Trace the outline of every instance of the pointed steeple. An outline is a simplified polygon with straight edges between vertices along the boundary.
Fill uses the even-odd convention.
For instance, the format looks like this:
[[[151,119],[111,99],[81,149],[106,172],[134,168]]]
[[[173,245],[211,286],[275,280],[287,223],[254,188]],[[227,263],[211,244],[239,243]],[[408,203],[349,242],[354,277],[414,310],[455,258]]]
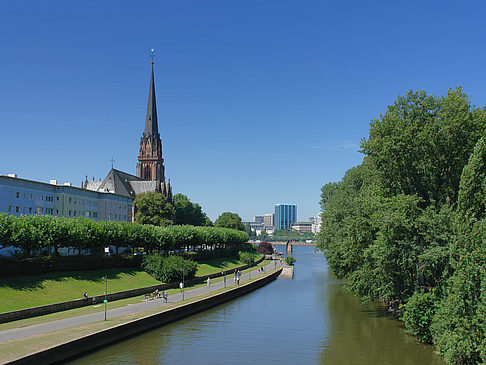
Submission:
[[[152,68],[148,102],[146,119],[145,124],[145,129],[142,137],[154,137],[158,136],[158,125],[156,105],[155,87],[154,78],[154,71],[153,67],[154,63],[152,60]]]

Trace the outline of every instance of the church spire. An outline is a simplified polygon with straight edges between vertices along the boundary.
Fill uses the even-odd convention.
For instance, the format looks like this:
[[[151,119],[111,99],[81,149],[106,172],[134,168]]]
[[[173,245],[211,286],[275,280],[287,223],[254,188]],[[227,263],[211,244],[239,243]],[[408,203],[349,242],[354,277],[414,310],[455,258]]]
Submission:
[[[154,72],[153,67],[154,63],[152,57],[152,68],[148,102],[146,119],[145,124],[145,129],[143,135],[145,137],[156,137],[158,134],[158,125],[156,105],[155,87],[154,78]]]

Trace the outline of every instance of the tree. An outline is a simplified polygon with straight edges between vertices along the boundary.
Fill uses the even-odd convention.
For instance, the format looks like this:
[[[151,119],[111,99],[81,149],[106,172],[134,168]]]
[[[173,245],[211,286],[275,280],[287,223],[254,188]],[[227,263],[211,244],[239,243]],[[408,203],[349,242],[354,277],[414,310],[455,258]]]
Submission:
[[[223,212],[217,219],[214,223],[214,227],[218,227],[236,229],[238,230],[245,231],[245,227],[240,216],[238,214],[229,212]]]
[[[156,226],[168,226],[173,224],[175,209],[162,194],[154,192],[140,193],[133,202],[136,208],[135,221],[136,223],[145,224],[150,224]]]
[[[211,225],[212,223],[204,212],[202,212],[202,208],[196,203],[192,203],[187,196],[179,193],[174,196],[174,208],[175,206],[174,224],[179,225],[185,225],[202,226]]]

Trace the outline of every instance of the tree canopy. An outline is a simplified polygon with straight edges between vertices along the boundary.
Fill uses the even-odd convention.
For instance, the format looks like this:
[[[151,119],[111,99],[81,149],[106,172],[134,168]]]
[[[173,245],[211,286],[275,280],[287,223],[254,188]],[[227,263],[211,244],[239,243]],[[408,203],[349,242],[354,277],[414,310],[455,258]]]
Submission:
[[[225,212],[218,217],[214,223],[214,227],[218,227],[236,229],[238,230],[245,231],[245,227],[240,216],[237,213]]]
[[[366,302],[381,298],[403,319],[407,329],[422,341],[434,343],[448,362],[473,364],[486,361],[486,275],[484,269],[486,265],[486,144],[484,139],[486,128],[486,109],[472,106],[467,95],[458,88],[439,98],[421,91],[410,91],[396,100],[379,119],[371,120],[368,138],[362,140],[361,151],[365,155],[362,164],[347,171],[341,181],[324,184],[321,191],[321,230],[318,236],[318,246],[325,254],[329,265],[339,278],[347,278],[347,286]]]
[[[174,224],[179,225],[207,226],[211,226],[212,222],[202,210],[201,206],[196,203],[192,203],[187,196],[179,193],[173,196],[174,205],[175,211],[174,220]]]
[[[162,194],[154,192],[140,193],[135,199],[133,204],[135,205],[136,209],[135,218],[135,222],[141,224],[148,224],[156,226],[168,226],[173,224],[175,209]]]

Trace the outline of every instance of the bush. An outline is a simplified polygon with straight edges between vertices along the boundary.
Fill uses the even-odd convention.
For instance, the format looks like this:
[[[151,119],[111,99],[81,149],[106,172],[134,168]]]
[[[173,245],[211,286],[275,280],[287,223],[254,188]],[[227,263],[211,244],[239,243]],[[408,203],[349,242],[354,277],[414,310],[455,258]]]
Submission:
[[[287,265],[293,265],[293,263],[297,260],[294,257],[290,256],[289,256],[285,258],[285,261]]]
[[[240,261],[244,262],[245,264],[250,265],[255,261],[257,256],[255,252],[249,251],[240,251],[239,253],[239,257]]]
[[[266,254],[270,255],[273,254],[273,246],[268,242],[262,242],[258,245],[257,252],[260,254]]]
[[[132,268],[139,269],[141,265],[141,258],[137,256],[43,256],[45,257],[24,258],[0,257],[0,277],[10,277],[24,275],[31,275],[70,271],[78,271],[95,270],[107,268]]]
[[[156,279],[166,283],[174,282],[182,280],[183,269],[184,267],[184,277],[189,280],[195,276],[197,269],[197,263],[191,260],[184,259],[183,257],[177,255],[165,256],[155,254],[145,256],[143,260],[142,267],[144,270]]]
[[[404,306],[404,310],[402,319],[408,332],[413,335],[417,336],[419,342],[432,343],[432,336],[430,330],[431,323],[437,309],[439,299],[435,293],[429,292],[415,292]]]

